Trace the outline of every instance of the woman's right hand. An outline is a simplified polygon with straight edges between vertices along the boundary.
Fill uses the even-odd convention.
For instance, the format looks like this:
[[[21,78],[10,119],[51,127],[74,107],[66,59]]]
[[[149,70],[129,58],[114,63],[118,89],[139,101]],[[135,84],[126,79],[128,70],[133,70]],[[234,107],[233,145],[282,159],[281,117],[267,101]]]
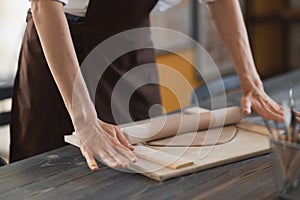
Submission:
[[[132,151],[132,147],[127,146],[126,139],[116,126],[104,123],[99,123],[95,109],[90,97],[80,70],[78,61],[67,22],[64,12],[63,4],[57,1],[31,0],[31,7],[33,18],[39,37],[49,68],[70,115],[81,146],[81,152],[86,159],[89,167],[93,170],[98,170],[98,166],[95,160],[97,158],[110,167],[114,168],[119,167],[127,167],[128,165],[125,158],[133,162],[137,159]]]
[[[126,138],[117,126],[105,123],[99,120],[99,121],[87,126],[84,130],[76,130],[76,134],[80,142],[80,147],[82,154],[85,158],[90,169],[94,171],[100,170],[96,162],[95,158],[101,160],[103,163],[112,168],[119,168],[117,167],[128,168],[128,162],[124,159],[127,158],[131,162],[136,162],[137,158],[133,152],[134,147],[130,144]]]

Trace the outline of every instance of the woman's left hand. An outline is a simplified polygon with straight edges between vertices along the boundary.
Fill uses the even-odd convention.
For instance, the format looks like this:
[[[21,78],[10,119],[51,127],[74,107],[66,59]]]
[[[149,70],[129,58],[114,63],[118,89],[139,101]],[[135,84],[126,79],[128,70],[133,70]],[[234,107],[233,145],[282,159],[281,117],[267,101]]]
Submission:
[[[283,110],[282,106],[281,106],[269,97],[265,92],[262,86],[260,87],[253,87],[249,89],[243,90],[243,95],[241,101],[242,113],[246,115],[248,115],[253,111],[254,111],[262,117],[269,120],[273,120],[279,122],[283,122],[284,118],[283,117]]]

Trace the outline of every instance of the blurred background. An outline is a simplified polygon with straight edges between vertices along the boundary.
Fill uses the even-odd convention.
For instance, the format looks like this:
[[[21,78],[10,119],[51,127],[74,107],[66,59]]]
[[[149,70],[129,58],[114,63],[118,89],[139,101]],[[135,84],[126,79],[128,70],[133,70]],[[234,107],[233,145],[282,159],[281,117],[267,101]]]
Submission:
[[[263,79],[271,77],[300,67],[300,0],[240,0],[240,1],[249,35],[254,57],[258,71]],[[182,3],[162,13],[156,12],[151,15],[152,21],[152,25],[176,30],[185,34],[200,42],[210,54],[220,70],[224,79],[229,76],[228,80],[234,86],[229,88],[227,93],[238,89],[239,85],[238,81],[235,76],[234,67],[228,55],[218,37],[211,22],[205,4],[199,4],[197,0],[183,0]],[[7,85],[11,86],[16,71],[20,46],[26,23],[26,13],[29,7],[29,0],[0,0],[0,90],[7,89]],[[205,60],[198,56],[194,47],[185,40],[178,41],[174,40],[167,35],[162,34],[158,35],[153,34],[154,43],[160,43],[173,50],[174,53],[157,51],[157,62],[171,67],[181,73],[189,82],[196,91],[202,91],[204,84],[203,79],[192,66],[197,63],[202,76],[205,75],[212,81],[216,78],[214,74],[209,74],[209,67]],[[167,87],[161,87],[161,92],[163,104],[167,112],[171,112],[180,108],[180,106],[187,106],[194,102],[191,96],[191,88],[185,88],[183,84],[178,83],[175,78],[166,73],[164,69],[159,67],[159,75],[161,80],[168,79],[170,83],[179,88],[180,94],[176,94],[177,98]],[[0,157],[7,158],[9,141],[8,132],[8,125],[0,127]],[[0,100],[0,113],[9,113],[11,103],[10,99],[6,97]],[[208,98],[205,94],[200,94],[196,97],[202,99]],[[191,59],[195,63],[190,63],[185,60],[181,56]]]
[[[30,5],[28,1],[24,0],[17,0],[13,1],[7,0],[0,0],[0,25],[1,29],[0,34],[0,81],[8,80],[13,78],[16,70],[18,58],[19,51],[22,38],[26,23],[26,13]]]
[[[300,67],[300,0],[240,0],[245,22],[247,27],[254,58],[257,69],[262,79],[268,78]],[[233,69],[233,64],[217,35],[212,24],[205,5],[197,3],[197,0],[186,0],[178,6],[174,7],[166,12],[153,14],[153,24],[174,29],[184,33],[192,37],[204,46],[219,68],[224,78],[228,77],[229,83],[235,86],[229,89],[236,89],[238,80],[233,77],[235,73]],[[197,91],[202,91],[203,82],[201,77],[196,73],[191,65],[179,57],[173,54],[157,54],[157,62],[172,66],[186,77]],[[215,79],[214,74],[209,74],[209,66],[196,52],[191,46],[183,41],[170,41],[167,36],[162,37],[154,35],[154,42],[167,43],[166,45],[172,45],[177,53],[184,56],[191,57],[198,66],[199,64],[201,75],[208,76],[211,80]],[[172,93],[165,88],[162,88],[162,97],[164,105],[167,111],[177,110],[180,102],[183,106],[191,103],[190,92],[188,88],[183,88],[178,102]],[[169,77],[160,70],[161,79]],[[201,94],[197,94],[198,100],[202,100]],[[181,87],[174,79],[174,83]]]

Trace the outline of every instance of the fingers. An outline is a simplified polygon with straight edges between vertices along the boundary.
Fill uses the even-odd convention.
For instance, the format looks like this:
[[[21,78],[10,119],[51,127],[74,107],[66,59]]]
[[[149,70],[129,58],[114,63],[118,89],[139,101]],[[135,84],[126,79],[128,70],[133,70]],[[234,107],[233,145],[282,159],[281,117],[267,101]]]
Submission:
[[[79,139],[82,153],[86,160],[88,165],[91,170],[95,171],[99,169],[94,157],[95,157],[102,161],[103,163],[112,168],[119,168],[117,167],[127,168],[129,165],[125,158],[132,162],[136,162],[136,157],[132,151],[132,147],[126,138],[119,130],[116,126],[102,122],[98,121],[96,125],[91,126],[84,129],[80,129],[80,131],[76,131]]]
[[[116,129],[116,131],[117,137],[119,142],[120,140],[120,144],[116,146],[117,150],[129,160],[132,162],[136,162],[137,158],[133,152],[131,151],[135,149],[134,148],[129,142],[122,132],[118,129]]]
[[[128,167],[128,163],[123,159],[121,157],[113,148],[107,146],[108,145],[103,144],[103,146],[106,146],[105,150],[101,149],[102,148],[97,148],[97,153],[93,154],[96,155],[103,163],[112,168],[116,168],[121,167],[126,168]],[[99,168],[96,162],[92,153],[84,147],[81,148],[82,153],[86,160],[89,167],[92,171],[96,171],[100,169]],[[96,149],[92,150],[95,151],[96,151]]]
[[[269,108],[267,107],[262,107],[258,108],[254,108],[259,115],[264,118],[269,120],[273,120],[279,122],[283,122],[283,115],[282,115],[278,113],[276,113]]]
[[[137,161],[137,157],[136,156],[132,151],[127,149],[127,148],[122,145],[118,145],[115,147],[118,151],[119,152],[123,155],[129,160],[132,162],[136,162]]]
[[[283,108],[276,103],[274,102],[270,99],[261,99],[259,100],[253,104],[253,109],[262,117],[269,120],[275,120],[273,121],[283,122]]]
[[[134,148],[129,142],[122,132],[120,131],[118,127],[113,125],[102,122],[99,119],[99,123],[103,129],[105,134],[110,141],[114,146],[115,149],[126,158],[130,161],[132,162],[136,162],[137,159],[135,155],[132,151]],[[112,156],[115,156],[114,152]],[[120,157],[117,157],[117,159],[120,159]],[[122,158],[121,162],[123,160]]]
[[[100,151],[98,154],[101,161],[108,166],[112,168],[116,168],[122,166],[123,168],[123,162],[115,157],[113,157],[106,152],[104,151]]]
[[[134,147],[130,144],[128,140],[122,132],[117,128],[116,131],[117,137],[121,143],[122,144],[131,150],[134,150]]]
[[[81,144],[81,149],[80,147],[83,156],[84,156],[89,167],[92,171],[96,171],[100,169],[99,168],[94,157],[96,157],[100,159],[103,163],[112,168],[119,168],[117,167],[127,168],[128,164],[114,148],[113,145],[108,138],[102,137],[106,135],[98,135],[98,137],[94,136],[87,141],[86,140],[84,144]],[[131,152],[128,148],[127,151]]]
[[[100,159],[106,164],[110,167],[115,168],[120,167],[127,168],[128,166],[128,164],[122,157],[115,149],[115,146],[121,144],[116,144],[117,141],[112,137],[112,136],[101,133],[99,133],[98,141],[94,148],[94,152],[99,155]],[[97,143],[100,141],[101,141],[101,143]],[[127,151],[131,151],[129,150],[127,149]]]
[[[266,119],[281,122],[283,121],[283,108],[266,95],[260,94],[255,94],[257,95],[250,94],[252,95],[244,96],[241,101],[242,113],[246,115],[248,115],[251,113],[251,109],[255,110],[260,116]]]
[[[129,168],[127,167],[129,166],[127,162],[122,158],[121,157],[113,148],[109,149],[108,148],[107,152],[110,156],[116,163],[116,166],[115,167]]]
[[[242,114],[247,115],[251,114],[251,102],[249,98],[248,97],[244,97],[244,99],[243,97],[241,102],[242,110]]]
[[[113,137],[110,135],[108,135],[108,137],[112,143],[113,145],[114,143],[114,149],[115,147],[118,151],[120,153],[124,156],[130,161],[132,162],[136,162],[137,159],[135,155],[132,151],[133,150],[128,149],[127,147],[120,143],[120,141],[114,137]]]
[[[131,150],[134,150],[134,148],[129,142],[122,132],[120,131],[118,127],[110,124],[105,123],[99,120],[99,123],[100,125],[103,129],[106,134],[111,136],[117,140],[118,142]]]
[[[282,117],[280,111],[275,111],[277,110],[273,108],[270,102],[257,102],[259,103],[255,103],[255,105],[253,107],[256,112],[262,117],[269,120],[279,121],[283,120],[283,115]]]
[[[92,171],[98,171],[99,169],[98,165],[97,165],[96,161],[93,156],[91,152],[85,148],[83,147],[80,148],[83,156],[85,157],[87,164]]]

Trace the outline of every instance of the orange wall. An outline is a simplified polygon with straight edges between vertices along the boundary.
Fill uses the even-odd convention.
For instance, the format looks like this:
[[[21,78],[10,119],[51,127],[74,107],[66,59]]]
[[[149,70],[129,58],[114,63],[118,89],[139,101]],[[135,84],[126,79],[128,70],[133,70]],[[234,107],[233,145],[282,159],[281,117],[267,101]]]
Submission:
[[[190,104],[190,96],[192,89],[198,86],[201,82],[197,80],[195,70],[192,65],[192,64],[182,57],[184,57],[190,60],[194,60],[194,55],[193,50],[184,51],[177,53],[180,55],[172,54],[163,54],[157,56],[158,69],[160,81],[161,84],[165,84],[165,86],[161,86],[161,91],[162,103],[167,113],[168,112],[173,111],[179,109]],[[170,67],[159,66],[159,64],[165,65]]]

